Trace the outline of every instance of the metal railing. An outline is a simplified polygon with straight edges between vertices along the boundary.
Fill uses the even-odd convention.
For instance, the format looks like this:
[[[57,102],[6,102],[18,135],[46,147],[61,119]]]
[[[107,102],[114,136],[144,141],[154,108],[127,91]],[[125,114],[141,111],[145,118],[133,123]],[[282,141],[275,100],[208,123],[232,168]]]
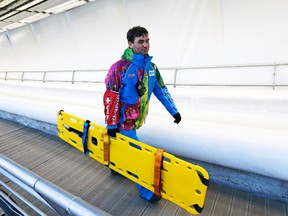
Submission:
[[[164,79],[166,85],[181,86],[248,86],[271,87],[275,89],[276,86],[288,86],[288,63],[273,63],[271,64],[258,64],[236,65],[225,65],[205,66],[183,67],[167,67],[159,68]],[[36,71],[0,71],[0,80],[10,81],[20,81],[22,82],[27,81],[48,83],[49,82],[62,82],[74,84],[77,83],[103,83],[108,70],[108,69],[96,69],[94,70],[58,70]],[[232,76],[235,75],[242,77],[242,81]],[[209,76],[217,78],[213,80],[209,80]],[[264,70],[259,74],[257,74],[260,70]],[[194,76],[191,80],[189,76]],[[284,81],[282,80],[283,76],[285,77]],[[206,77],[202,75],[206,73]],[[199,77],[203,78],[199,81]],[[277,80],[277,75],[279,80]]]
[[[57,70],[35,71],[0,71],[0,80],[10,81],[20,81],[25,82],[23,81],[42,82],[44,83],[49,82],[65,82],[74,84],[77,83],[103,83],[103,81],[100,77],[98,78],[93,77],[94,79],[92,80],[88,78],[84,79],[76,79],[76,74],[83,73],[87,74],[98,73],[103,73],[101,74],[107,73],[107,69],[101,69],[95,70],[97,69],[93,70]],[[48,78],[48,74],[52,76],[52,78]],[[57,76],[57,74],[62,74],[62,77],[61,76]]]
[[[65,215],[69,215],[102,216],[111,215],[87,203],[80,198],[73,195],[45,180],[1,154],[0,155],[0,174],[2,175],[19,187],[31,195],[54,212],[54,214]],[[8,212],[7,215],[29,215],[24,210],[20,208],[18,204],[14,202],[13,196],[20,200],[29,207],[35,212],[39,215],[46,215],[46,213],[42,211],[24,197],[18,193],[9,186],[10,184],[0,181],[0,206],[3,210]]]

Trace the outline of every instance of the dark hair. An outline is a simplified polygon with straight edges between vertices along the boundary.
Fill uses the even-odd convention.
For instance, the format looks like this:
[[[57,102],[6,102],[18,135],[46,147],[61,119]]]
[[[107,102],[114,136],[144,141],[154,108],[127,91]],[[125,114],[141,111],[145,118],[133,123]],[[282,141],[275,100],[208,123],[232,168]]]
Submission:
[[[133,43],[135,39],[135,37],[139,37],[144,35],[148,35],[148,31],[143,27],[139,26],[136,26],[132,28],[127,32],[127,38],[128,42],[132,42]]]

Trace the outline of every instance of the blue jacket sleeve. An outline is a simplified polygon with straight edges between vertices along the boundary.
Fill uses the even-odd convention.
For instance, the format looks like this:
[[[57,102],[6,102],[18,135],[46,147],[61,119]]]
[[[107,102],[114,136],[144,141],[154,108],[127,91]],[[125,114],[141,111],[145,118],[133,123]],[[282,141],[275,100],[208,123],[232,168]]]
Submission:
[[[156,68],[156,81],[154,86],[153,91],[154,94],[157,98],[164,106],[167,110],[172,116],[178,112],[178,111],[174,102],[168,90],[168,89],[164,83],[158,68]]]

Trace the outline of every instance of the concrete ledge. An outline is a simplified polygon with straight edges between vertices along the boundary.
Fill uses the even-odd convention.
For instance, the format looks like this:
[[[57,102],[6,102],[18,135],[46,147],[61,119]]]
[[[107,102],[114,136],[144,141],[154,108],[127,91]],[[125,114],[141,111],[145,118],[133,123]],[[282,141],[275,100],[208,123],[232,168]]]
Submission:
[[[57,136],[57,128],[55,124],[53,124],[37,120],[33,119],[23,116],[16,114],[15,114],[0,110],[0,117],[7,120],[15,122],[28,127],[39,130],[40,131]]]
[[[191,163],[199,165],[205,168],[208,172],[210,177],[210,181],[244,191],[246,191],[254,194],[260,196],[279,201],[284,203],[288,203],[288,182],[277,179],[271,178],[257,174],[238,170],[225,167],[208,163],[207,162],[199,161],[188,158],[180,157],[183,159]],[[31,128],[39,130],[43,132],[57,136],[57,129],[56,125],[33,119],[0,110],[0,117],[7,120],[12,121]]]

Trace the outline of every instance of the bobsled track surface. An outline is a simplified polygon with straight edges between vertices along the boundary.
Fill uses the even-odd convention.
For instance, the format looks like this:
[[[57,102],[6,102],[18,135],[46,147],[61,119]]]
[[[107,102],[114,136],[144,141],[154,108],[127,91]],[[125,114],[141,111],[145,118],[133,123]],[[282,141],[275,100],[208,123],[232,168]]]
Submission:
[[[190,215],[187,211],[169,201],[162,199],[157,204],[152,204],[142,199],[139,195],[134,183],[122,176],[110,174],[110,170],[106,167],[89,157],[87,157],[75,148],[64,142],[59,138],[19,124],[5,120],[0,118],[0,153],[45,179],[89,203],[115,216],[126,215],[136,216],[141,215],[177,215],[181,216]],[[226,215],[268,216],[288,215],[288,205],[252,194],[210,182],[203,212],[199,215],[227,216]],[[37,203],[37,207],[44,210],[47,215],[52,215],[51,211],[40,206],[43,205],[35,200],[31,202]],[[29,207],[19,204],[22,209],[26,211],[29,215],[33,215]],[[0,179],[3,183],[8,181],[1,173]]]

